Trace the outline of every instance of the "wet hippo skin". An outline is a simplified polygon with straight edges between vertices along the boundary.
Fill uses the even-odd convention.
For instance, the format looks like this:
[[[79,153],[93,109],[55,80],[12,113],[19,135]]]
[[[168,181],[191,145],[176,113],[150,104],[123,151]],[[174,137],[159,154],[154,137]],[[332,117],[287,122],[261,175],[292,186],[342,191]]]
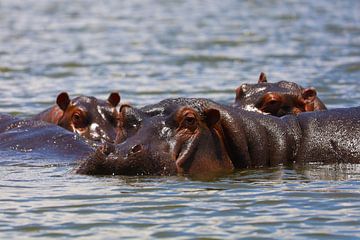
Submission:
[[[221,105],[206,99],[198,99],[181,98],[177,99],[168,99],[141,109],[133,109],[129,106],[122,109],[124,127],[131,130],[123,143],[116,145],[108,144],[98,150],[88,158],[82,161],[76,171],[83,174],[123,174],[128,175],[145,174],[169,175],[167,174],[230,171],[236,168],[271,166],[290,162],[312,162],[335,163],[339,162],[360,163],[360,108],[337,109],[326,111],[302,113],[298,115],[288,115],[281,118],[256,113]],[[127,125],[127,118],[132,122]]]
[[[294,125],[293,130],[297,130],[297,135],[299,139],[298,148],[294,160],[298,162],[305,162],[311,160],[326,163],[338,163],[342,162],[347,163],[360,163],[360,107],[355,107],[351,108],[347,108],[337,109],[321,112],[306,113],[300,114],[297,118],[297,129]],[[289,118],[284,116],[284,121],[290,122]]]
[[[265,73],[261,73],[257,84],[243,84],[236,89],[236,94],[234,106],[248,110],[269,114],[280,117],[289,114],[298,114],[302,112],[326,110],[326,106],[317,96],[317,92],[315,88],[304,88],[293,82],[283,81],[272,83],[268,83]]]
[[[42,121],[38,121],[27,119],[26,120],[17,118],[6,114],[0,114],[0,151],[5,152],[16,152],[29,153],[35,158],[50,159],[54,159],[59,162],[63,162],[74,163],[78,160],[87,156],[94,151],[93,142],[91,141],[86,141],[83,138],[56,125],[47,123]]]
[[[36,120],[40,120],[56,124],[68,130],[76,133],[85,138],[97,141],[117,142],[118,127],[119,123],[117,107],[120,101],[120,95],[117,93],[111,93],[106,101],[100,100],[94,97],[86,96],[80,96],[71,100],[66,92],[61,92],[56,99],[56,105],[53,106],[36,115],[31,119]]]
[[[220,118],[219,111],[213,110],[204,111],[201,116],[194,108],[184,106],[172,106],[176,108],[164,115],[160,114],[142,118],[141,122],[136,133],[126,139],[122,144],[115,146],[109,146],[98,150],[96,154],[84,161],[77,170],[78,173],[93,174],[112,174],[112,173],[129,175],[142,174],[161,174],[192,173],[208,171],[231,171],[234,167],[228,155],[223,142],[222,137],[221,129],[217,126]],[[135,112],[127,109],[130,113]]]

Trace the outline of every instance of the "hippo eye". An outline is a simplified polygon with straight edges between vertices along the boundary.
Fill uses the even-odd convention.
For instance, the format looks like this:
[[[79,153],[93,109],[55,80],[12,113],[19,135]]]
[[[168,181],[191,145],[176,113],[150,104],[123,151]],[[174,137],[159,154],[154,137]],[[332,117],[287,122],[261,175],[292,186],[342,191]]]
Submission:
[[[72,116],[74,122],[78,122],[82,119],[81,118],[80,114],[76,113]]]
[[[274,105],[278,103],[278,101],[276,100],[270,100],[272,101],[268,101],[267,104],[270,105]]]
[[[186,117],[185,119],[185,123],[188,125],[194,125],[195,123],[195,118],[193,117]]]
[[[196,120],[195,116],[191,115],[189,115],[185,117],[183,121],[183,126],[187,128],[191,128],[189,129],[194,130],[193,128],[196,128]]]
[[[73,114],[72,117],[72,121],[75,126],[75,127],[80,128],[85,127],[86,123],[84,121],[83,116],[79,113],[77,112]]]

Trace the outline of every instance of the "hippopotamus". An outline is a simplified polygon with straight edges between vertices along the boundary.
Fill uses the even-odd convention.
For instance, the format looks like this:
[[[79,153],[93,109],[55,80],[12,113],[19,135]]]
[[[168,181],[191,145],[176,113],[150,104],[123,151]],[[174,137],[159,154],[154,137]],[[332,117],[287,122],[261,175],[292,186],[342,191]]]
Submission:
[[[183,106],[185,107],[177,107],[175,111],[165,115],[158,115],[143,117],[136,127],[136,117],[129,116],[131,122],[135,124],[132,128],[138,128],[133,135],[128,135],[126,140],[120,145],[110,145],[108,144],[101,148],[94,154],[81,163],[76,172],[84,174],[120,174],[125,175],[148,174],[158,174],[162,175],[167,174],[201,172],[209,170],[223,171],[232,170],[233,166],[227,154],[222,138],[221,132],[217,132],[217,126],[220,115],[218,111],[204,111],[201,116],[194,108]],[[126,107],[121,109],[124,115],[135,113],[131,107]],[[128,125],[126,116],[123,123]],[[190,158],[199,160],[191,162]],[[209,163],[207,159],[215,160]]]
[[[165,100],[153,105],[146,106],[140,109],[135,109],[130,106],[125,106],[119,111],[123,121],[123,132],[129,133],[121,144],[105,144],[87,158],[81,161],[75,172],[82,174],[121,174],[128,175],[143,174],[172,175],[180,173],[190,174],[205,173],[230,172],[235,169],[272,166],[281,164],[314,162],[331,163],[345,162],[350,163],[360,163],[360,107],[301,113],[297,115],[288,115],[281,117],[260,114],[219,104],[207,99],[178,98]]]
[[[298,114],[302,112],[325,110],[327,109],[324,103],[318,98],[316,89],[312,87],[304,88],[294,82],[284,81],[273,83],[268,83],[265,73],[261,72],[257,84],[243,84],[236,89],[236,93],[235,102],[233,106],[242,108],[247,110],[254,111],[280,117],[289,114]]]
[[[32,120],[40,120],[59,125],[60,126],[68,130],[76,133],[85,138],[92,140],[99,141],[116,142],[118,131],[119,120],[117,107],[120,101],[120,94],[115,92],[111,93],[106,101],[100,100],[94,97],[86,96],[80,96],[70,100],[68,93],[62,92],[57,97],[55,105],[34,116]]]
[[[95,148],[99,146],[97,142],[93,142],[85,139],[76,134],[56,125],[42,121],[38,121],[30,119],[22,119],[5,114],[0,114],[0,152],[3,160],[7,157],[17,156],[21,154],[25,155],[28,162],[32,160],[35,162],[42,160],[49,163],[59,162],[65,162],[69,164],[75,164],[77,160],[84,158],[94,151]]]

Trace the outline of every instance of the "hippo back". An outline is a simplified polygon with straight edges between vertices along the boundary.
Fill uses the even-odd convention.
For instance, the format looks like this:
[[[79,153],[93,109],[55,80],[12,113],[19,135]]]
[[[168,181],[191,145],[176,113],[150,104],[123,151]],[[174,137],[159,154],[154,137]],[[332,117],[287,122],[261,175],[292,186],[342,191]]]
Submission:
[[[70,163],[87,155],[93,151],[93,147],[81,137],[62,128],[56,125],[47,123],[42,121],[24,120],[8,115],[2,114],[0,116],[0,152],[2,156],[22,156],[29,160],[40,159],[52,162],[66,162]]]
[[[354,107],[352,108],[345,108],[335,109],[323,112],[302,113],[297,116],[302,137],[300,147],[296,155],[296,162],[309,162],[336,163],[360,163],[360,107]]]

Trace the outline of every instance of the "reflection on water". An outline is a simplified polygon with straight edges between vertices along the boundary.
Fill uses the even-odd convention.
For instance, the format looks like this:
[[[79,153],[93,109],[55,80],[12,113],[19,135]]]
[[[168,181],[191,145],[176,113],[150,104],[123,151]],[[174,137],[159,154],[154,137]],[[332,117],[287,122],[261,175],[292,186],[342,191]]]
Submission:
[[[359,179],[340,181],[321,179],[314,172],[282,168],[262,169],[239,171],[229,176],[220,177],[215,181],[200,181],[181,176],[169,177],[94,177],[74,175],[64,168],[45,168],[23,169],[18,166],[7,166],[1,169],[3,193],[1,199],[1,225],[2,235],[10,237],[19,232],[34,237],[84,237],[88,236],[129,237],[146,238],[150,237],[207,238],[231,238],[264,236],[268,234],[277,238],[307,237],[312,238],[322,237],[356,236],[358,232],[360,206],[359,201]]]
[[[330,108],[356,106],[360,103],[360,2],[355,0],[343,1],[238,1],[234,0],[212,1],[168,1],[156,0],[114,1],[2,0],[0,6],[0,111],[28,117],[39,112],[54,102],[58,93],[65,90],[72,96],[83,94],[105,99],[111,91],[120,90],[123,100],[138,106],[158,101],[164,98],[181,96],[206,97],[225,103],[231,103],[235,97],[234,89],[243,82],[255,82],[260,71],[266,72],[270,81],[286,79],[303,85],[316,87],[319,95]],[[72,174],[72,166],[35,164],[34,157],[25,154],[9,156],[0,152],[0,238],[71,238],[120,238],[210,238],[214,239],[258,237],[280,239],[297,239],[360,238],[359,165],[313,165],[243,170],[229,175],[195,178],[188,176],[162,177],[92,177]]]
[[[303,166],[299,166],[294,168],[298,171],[297,172],[302,174],[311,180],[335,180],[333,181],[339,180],[343,181],[344,180],[360,180],[360,165],[354,164],[342,164],[322,165],[319,163],[313,163]]]

